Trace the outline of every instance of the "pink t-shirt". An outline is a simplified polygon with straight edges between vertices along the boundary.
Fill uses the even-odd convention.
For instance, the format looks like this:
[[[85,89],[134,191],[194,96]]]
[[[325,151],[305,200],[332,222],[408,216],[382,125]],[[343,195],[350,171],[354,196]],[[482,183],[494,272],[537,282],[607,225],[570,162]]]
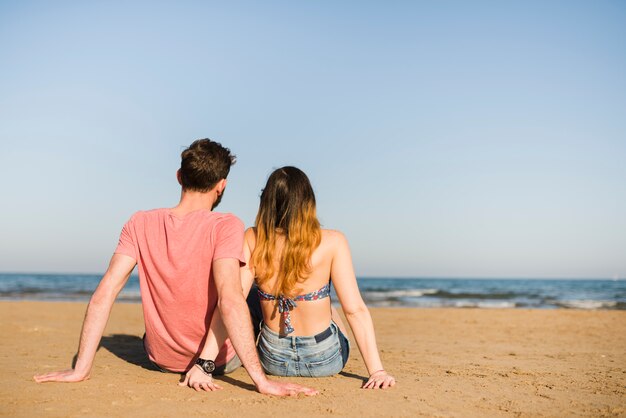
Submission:
[[[150,360],[163,368],[176,372],[183,372],[189,369],[202,349],[218,298],[212,274],[212,261],[221,258],[234,258],[244,263],[243,247],[244,225],[237,217],[204,209],[193,211],[182,217],[175,216],[168,208],[136,212],[123,227],[115,253],[127,255],[137,260],[146,333],[145,347]],[[228,339],[215,360],[218,366],[224,364],[236,354]]]

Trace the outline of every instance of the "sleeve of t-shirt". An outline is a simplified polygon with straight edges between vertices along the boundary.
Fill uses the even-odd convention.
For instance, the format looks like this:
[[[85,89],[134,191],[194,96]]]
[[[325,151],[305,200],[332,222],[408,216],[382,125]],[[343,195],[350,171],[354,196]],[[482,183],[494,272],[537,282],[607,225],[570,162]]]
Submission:
[[[133,223],[132,217],[123,227],[120,235],[118,244],[114,252],[116,254],[121,254],[129,256],[136,260],[137,260],[136,251],[136,247],[134,238],[134,234],[132,233]]]
[[[217,224],[215,232],[215,247],[213,255],[213,260],[224,258],[234,258],[239,260],[242,266],[245,265],[245,261],[243,252],[244,230],[244,226],[243,222],[233,215],[229,215]]]

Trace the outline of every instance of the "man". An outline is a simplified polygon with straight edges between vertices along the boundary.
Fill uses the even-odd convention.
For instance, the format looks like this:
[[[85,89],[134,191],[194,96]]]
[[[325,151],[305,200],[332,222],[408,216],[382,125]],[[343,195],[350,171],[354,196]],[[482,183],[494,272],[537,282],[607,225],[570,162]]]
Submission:
[[[198,390],[213,391],[221,388],[212,380],[212,373],[226,373],[243,364],[259,392],[272,395],[317,394],[315,390],[294,384],[268,380],[260,365],[254,344],[252,326],[243,288],[249,289],[251,283],[241,284],[239,270],[244,263],[243,244],[244,228],[242,222],[232,214],[224,214],[212,211],[220,201],[227,183],[226,178],[235,159],[228,149],[208,139],[196,141],[181,154],[181,167],[176,174],[182,189],[179,205],[171,209],[158,209],[135,213],[123,228],[118,245],[107,270],[89,303],[83,325],[76,364],[72,369],[35,376],[37,382],[78,382],[89,378],[94,358],[114,301],[128,279],[134,267],[138,265],[145,326],[144,346],[150,360],[163,371],[186,373],[182,383]]]

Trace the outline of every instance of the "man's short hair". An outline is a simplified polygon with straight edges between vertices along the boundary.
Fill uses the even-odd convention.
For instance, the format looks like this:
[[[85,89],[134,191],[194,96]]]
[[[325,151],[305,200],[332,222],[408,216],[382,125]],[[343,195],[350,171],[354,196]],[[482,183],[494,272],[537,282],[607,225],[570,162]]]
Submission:
[[[236,162],[236,156],[231,154],[229,149],[224,147],[220,144],[207,138],[196,140],[186,149],[181,154],[180,178],[183,190],[190,191],[206,192],[210,190],[221,180],[227,178],[231,166]]]

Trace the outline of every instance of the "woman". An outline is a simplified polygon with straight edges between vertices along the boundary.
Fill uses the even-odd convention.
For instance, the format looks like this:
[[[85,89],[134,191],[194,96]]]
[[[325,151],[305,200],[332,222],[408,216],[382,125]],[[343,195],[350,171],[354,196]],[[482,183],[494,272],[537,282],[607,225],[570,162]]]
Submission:
[[[262,193],[255,227],[246,230],[244,250],[248,262],[242,273],[242,282],[255,280],[261,306],[263,321],[258,338],[259,359],[268,374],[287,376],[328,376],[341,372],[347,361],[350,347],[338,315],[332,311],[329,293],[331,279],[370,376],[363,388],[387,388],[395,385],[395,379],[384,370],[377,349],[373,325],[369,312],[361,297],[353,269],[348,243],[341,232],[321,229],[317,219],[314,193],[306,174],[294,167],[284,167],[273,171]]]

